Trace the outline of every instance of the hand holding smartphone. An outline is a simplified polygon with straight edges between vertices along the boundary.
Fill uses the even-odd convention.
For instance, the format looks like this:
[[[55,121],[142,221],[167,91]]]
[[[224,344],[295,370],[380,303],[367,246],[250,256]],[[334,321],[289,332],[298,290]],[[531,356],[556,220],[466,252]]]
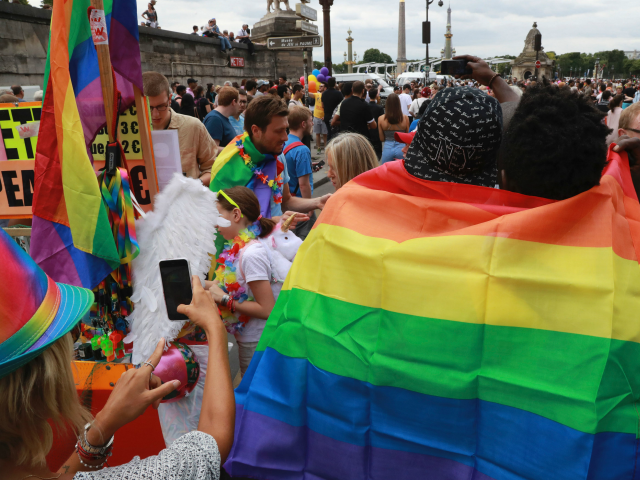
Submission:
[[[467,65],[470,61],[466,59],[459,59],[457,60],[443,60],[441,63],[441,75],[449,75],[453,76],[458,75],[466,75],[471,74],[471,69]]]
[[[190,320],[187,316],[177,312],[177,307],[181,304],[187,305],[191,304],[193,296],[191,274],[189,263],[185,258],[178,259],[169,259],[160,261],[159,265],[166,307],[169,320],[176,321]]]

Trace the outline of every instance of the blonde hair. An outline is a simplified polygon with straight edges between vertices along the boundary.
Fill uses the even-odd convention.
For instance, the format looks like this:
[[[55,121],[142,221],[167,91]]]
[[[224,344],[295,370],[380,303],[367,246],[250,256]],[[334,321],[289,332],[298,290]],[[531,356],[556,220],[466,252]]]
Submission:
[[[344,185],[357,176],[378,166],[378,160],[375,152],[368,139],[361,135],[356,133],[344,133],[339,135],[330,141],[326,149],[327,160],[336,173],[339,188]]]
[[[9,460],[18,465],[36,465],[45,463],[45,458],[51,448],[53,440],[53,431],[47,420],[53,421],[59,431],[71,427],[77,434],[91,418],[90,412],[81,405],[76,390],[71,367],[73,343],[70,333],[62,337],[40,355],[19,369],[0,379],[0,460]]]
[[[640,103],[634,103],[623,110],[620,116],[618,128],[622,129],[626,129],[631,128],[631,126],[634,121],[640,113]]]

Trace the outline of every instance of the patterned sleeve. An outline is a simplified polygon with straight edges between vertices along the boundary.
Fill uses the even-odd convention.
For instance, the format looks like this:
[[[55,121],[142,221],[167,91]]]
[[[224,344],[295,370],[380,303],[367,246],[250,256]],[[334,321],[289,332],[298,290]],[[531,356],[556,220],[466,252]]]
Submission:
[[[144,479],[163,480],[219,480],[221,458],[215,439],[206,433],[195,431],[184,435],[177,440],[168,448],[162,451],[157,455],[142,460],[136,456],[131,462],[117,467],[107,468],[97,472],[81,472],[74,475],[74,480],[140,480]]]

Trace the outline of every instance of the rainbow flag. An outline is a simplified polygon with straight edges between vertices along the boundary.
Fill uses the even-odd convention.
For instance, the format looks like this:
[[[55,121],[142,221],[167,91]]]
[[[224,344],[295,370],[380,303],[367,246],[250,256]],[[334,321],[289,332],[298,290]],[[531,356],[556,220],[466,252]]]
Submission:
[[[391,162],[356,178],[332,197],[312,232],[299,251],[245,377],[236,391],[237,405],[235,443],[225,467],[231,475],[265,479],[334,479],[569,480],[638,478],[640,373],[640,208],[631,180],[627,159],[612,153],[600,186],[560,203],[477,186],[424,181],[408,175],[401,162]]]
[[[99,185],[92,166],[90,147],[98,132],[106,123],[96,51],[94,47],[87,15],[90,0],[68,0],[54,4],[45,78],[46,92],[42,111],[40,131],[35,163],[35,183],[31,255],[44,271],[56,281],[92,289],[121,263],[108,219],[108,210],[101,197]],[[135,1],[129,0],[104,1],[112,62],[116,75],[117,86],[122,94],[121,113],[134,102],[133,84],[142,89],[142,81]]]

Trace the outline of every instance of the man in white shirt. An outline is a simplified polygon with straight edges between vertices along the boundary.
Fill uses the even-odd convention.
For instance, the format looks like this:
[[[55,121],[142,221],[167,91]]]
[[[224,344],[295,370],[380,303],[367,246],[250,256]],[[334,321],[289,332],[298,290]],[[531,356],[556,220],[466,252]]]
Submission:
[[[235,38],[239,43],[243,43],[248,45],[249,54],[253,56],[257,54],[255,52],[255,48],[250,38],[250,34],[248,24],[243,24],[242,29],[237,32]]]
[[[295,84],[293,88],[293,95],[288,104],[289,109],[295,106],[305,107],[301,100],[304,95],[305,91],[303,86],[299,84]]]
[[[400,94],[399,97],[403,114],[409,117],[410,115],[409,109],[412,103],[412,99],[410,94],[411,90],[411,86],[408,84],[403,85],[403,93]]]

